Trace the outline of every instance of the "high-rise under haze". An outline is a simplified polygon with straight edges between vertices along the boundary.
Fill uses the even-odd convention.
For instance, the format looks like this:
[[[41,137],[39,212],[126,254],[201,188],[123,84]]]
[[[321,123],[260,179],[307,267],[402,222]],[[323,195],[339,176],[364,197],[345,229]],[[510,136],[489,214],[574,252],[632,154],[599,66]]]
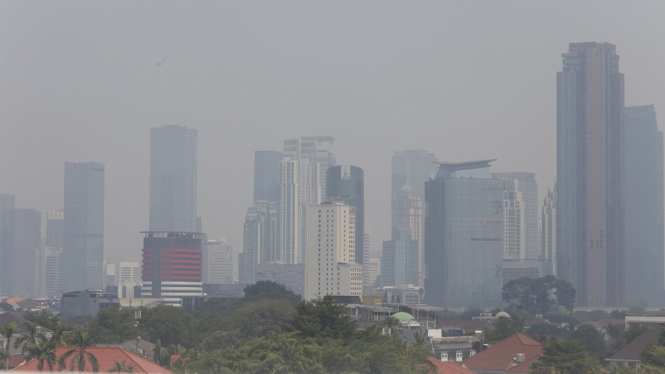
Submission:
[[[65,162],[64,206],[63,283],[64,291],[101,290],[103,286],[104,230],[104,202],[105,170],[104,164],[95,162],[79,163]]]
[[[424,287],[426,304],[451,308],[470,307],[493,307],[501,304],[501,269],[503,258],[503,181],[491,178],[490,163],[495,160],[485,160],[459,163],[440,163],[440,168],[435,179],[426,183],[425,253],[426,275]]]
[[[336,201],[342,202],[355,208],[355,232],[357,240],[355,242],[355,260],[357,264],[364,265],[364,240],[365,236],[364,191],[364,172],[362,168],[356,166],[344,165],[339,165],[328,168],[326,175],[326,186],[327,200],[331,202]]]
[[[624,210],[625,188],[624,111],[624,76],[619,71],[619,57],[615,52],[617,47],[608,43],[570,43],[568,53],[563,54],[563,68],[557,75],[557,184],[558,250],[557,273],[559,277],[571,281],[577,292],[577,305],[590,307],[611,307],[624,306],[625,286],[625,235]]]
[[[198,131],[184,126],[164,126],[151,129],[150,160],[150,206],[149,225],[150,231],[169,231],[192,232],[196,231],[197,207],[197,173]]]
[[[254,201],[262,201],[277,202],[279,199],[280,191],[279,168],[279,163],[282,159],[282,153],[277,151],[255,151],[254,166]]]
[[[503,209],[504,217],[504,260],[538,260],[542,259],[539,248],[538,206],[537,189],[538,189],[534,173],[520,172],[505,172],[503,173],[492,173],[493,178],[504,180],[504,205]]]
[[[626,161],[626,284],[628,303],[637,305],[644,301],[650,306],[664,307],[664,249],[663,174],[663,133],[658,130],[654,105],[636,107],[625,107]]]

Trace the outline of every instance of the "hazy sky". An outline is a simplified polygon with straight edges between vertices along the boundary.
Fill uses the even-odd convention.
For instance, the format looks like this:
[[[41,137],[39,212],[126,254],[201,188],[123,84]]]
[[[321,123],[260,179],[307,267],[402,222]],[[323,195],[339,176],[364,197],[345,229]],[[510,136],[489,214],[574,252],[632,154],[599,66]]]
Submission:
[[[338,163],[358,165],[365,170],[366,220],[374,251],[390,236],[390,164],[394,150],[426,149],[447,162],[497,158],[492,171],[535,171],[541,194],[554,183],[556,168],[556,75],[569,42],[602,41],[616,44],[626,83],[626,105],[655,104],[657,113],[665,120],[665,28],[663,24],[665,1],[629,1],[238,1],[231,2],[109,1],[0,1],[0,193],[15,193],[19,207],[33,207],[43,212],[63,208],[64,161],[96,161],[106,163],[105,255],[139,259],[142,241],[139,231],[148,229],[149,155],[149,129],[164,125],[185,125],[199,130],[199,213],[210,238],[226,237],[239,251],[242,247],[242,228],[247,207],[252,204],[253,154],[255,150],[281,150],[283,139],[308,135],[333,135]]]

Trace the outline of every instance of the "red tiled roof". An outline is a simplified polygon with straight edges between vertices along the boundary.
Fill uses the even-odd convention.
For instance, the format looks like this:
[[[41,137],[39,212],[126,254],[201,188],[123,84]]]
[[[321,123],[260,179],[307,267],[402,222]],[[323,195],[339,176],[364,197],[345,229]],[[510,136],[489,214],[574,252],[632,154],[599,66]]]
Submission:
[[[11,355],[9,358],[9,369],[12,369],[20,365],[24,360],[24,355]],[[4,360],[0,360],[0,370],[4,370],[6,367],[6,360],[2,359]]]
[[[142,373],[165,374],[172,374],[172,372],[142,357],[127,351],[121,348],[113,347],[90,347],[86,350],[93,354],[97,358],[99,365],[99,373],[107,372],[114,367],[116,362],[123,363],[129,366],[133,366],[133,372],[137,374]],[[30,361],[12,370],[13,371],[27,371],[34,372],[38,371],[37,367],[38,363],[37,358]],[[59,347],[56,351],[56,357],[60,357],[65,353],[75,347]],[[90,364],[86,362],[85,372],[92,372],[92,368]],[[67,368],[71,362],[72,355],[68,361]],[[57,362],[54,368],[57,371]]]
[[[439,374],[475,374],[475,373],[455,363],[451,362],[444,362],[437,359],[433,357],[426,358],[436,367],[436,373]]]
[[[473,371],[497,371],[504,372],[511,368],[515,356],[519,353],[524,354],[525,361],[531,360],[534,356],[538,356],[542,354],[542,345],[537,341],[521,333],[517,333],[463,361],[463,366]]]

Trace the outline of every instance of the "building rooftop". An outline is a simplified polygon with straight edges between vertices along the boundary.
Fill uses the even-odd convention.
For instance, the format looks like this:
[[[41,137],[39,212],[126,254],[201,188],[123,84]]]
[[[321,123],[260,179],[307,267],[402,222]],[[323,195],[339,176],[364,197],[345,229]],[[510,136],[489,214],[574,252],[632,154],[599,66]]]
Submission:
[[[636,363],[641,361],[641,354],[648,345],[654,343],[658,343],[660,335],[660,331],[652,329],[650,329],[640,335],[612,356],[605,360],[612,362],[632,362]]]
[[[428,357],[427,360],[434,365],[437,374],[475,374],[474,372],[467,369],[455,363],[451,362],[444,362],[437,359],[433,357]]]
[[[496,159],[490,159],[486,160],[481,160],[455,163],[451,162],[432,162],[438,164],[440,169],[444,169],[451,172],[454,171],[475,169],[489,167],[491,162],[496,161]]]
[[[172,372],[138,355],[116,347],[88,347],[87,351],[95,356],[98,360],[100,373],[105,373],[114,367],[116,362],[124,362],[128,366],[133,367],[133,373],[137,374],[141,373],[162,374],[172,374]],[[30,361],[13,369],[12,371],[17,371],[38,372],[37,366],[38,362],[37,358]],[[75,347],[60,347],[55,350],[56,357],[60,357],[65,353]],[[84,372],[92,372],[92,368],[88,360]],[[67,368],[75,355],[71,355],[67,363]],[[57,363],[53,368],[57,371]],[[48,371],[48,365],[44,370]],[[62,372],[69,371],[64,369]]]
[[[529,361],[543,354],[541,343],[521,333],[517,333],[463,361],[463,366],[475,372],[482,371],[490,371],[505,372],[518,366],[526,361]],[[524,361],[520,362],[514,362],[517,354],[524,354]]]

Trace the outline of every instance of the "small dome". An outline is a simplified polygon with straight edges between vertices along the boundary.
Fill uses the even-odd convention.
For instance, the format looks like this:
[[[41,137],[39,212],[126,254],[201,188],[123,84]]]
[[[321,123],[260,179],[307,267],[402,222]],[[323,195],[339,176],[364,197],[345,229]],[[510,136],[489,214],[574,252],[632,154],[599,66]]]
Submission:
[[[497,319],[501,317],[511,318],[509,314],[507,312],[503,311],[499,312],[495,315],[495,319],[496,317]]]
[[[393,314],[391,317],[398,319],[402,324],[407,324],[407,323],[416,321],[416,320],[411,314],[404,312],[400,312]]]
[[[401,193],[413,193],[413,191],[411,187],[406,184],[402,186],[400,190]]]

